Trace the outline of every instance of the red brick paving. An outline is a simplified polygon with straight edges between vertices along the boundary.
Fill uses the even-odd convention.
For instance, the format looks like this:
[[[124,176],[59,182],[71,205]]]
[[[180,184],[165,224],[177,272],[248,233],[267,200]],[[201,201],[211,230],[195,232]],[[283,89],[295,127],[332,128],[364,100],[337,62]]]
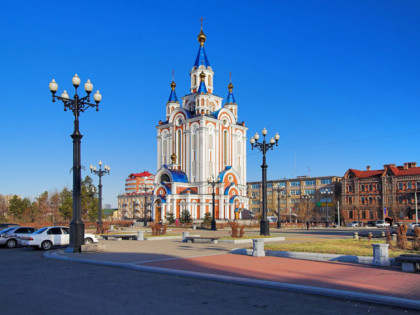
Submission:
[[[381,268],[365,265],[312,261],[273,257],[258,257],[230,254],[209,256],[147,263],[143,265],[158,267],[199,272],[212,274],[242,277],[319,287],[393,296],[397,297],[420,300],[420,274],[404,273],[397,268]]]

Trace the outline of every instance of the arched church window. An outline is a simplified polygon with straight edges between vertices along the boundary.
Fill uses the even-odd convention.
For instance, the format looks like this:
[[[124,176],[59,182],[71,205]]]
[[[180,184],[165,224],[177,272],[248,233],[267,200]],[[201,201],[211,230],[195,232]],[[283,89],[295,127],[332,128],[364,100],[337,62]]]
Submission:
[[[181,136],[182,138],[181,130],[178,130],[177,133],[177,145],[178,149],[177,156],[177,163],[180,164],[181,164],[181,158],[182,146],[182,142],[181,144],[182,139]]]
[[[204,106],[204,99],[201,99],[201,106]]]
[[[228,135],[227,131],[224,131],[223,136],[223,150],[224,166],[227,166],[228,164]]]
[[[166,164],[167,148],[167,141],[165,138],[162,143],[163,149],[162,147],[163,157],[163,164]]]
[[[208,85],[211,86],[212,86],[212,76],[210,75],[208,75]]]
[[[197,76],[195,75],[193,75],[193,85],[196,85],[197,83]]]
[[[161,175],[160,179],[160,183],[166,182],[170,182],[170,178],[168,174],[165,173]]]

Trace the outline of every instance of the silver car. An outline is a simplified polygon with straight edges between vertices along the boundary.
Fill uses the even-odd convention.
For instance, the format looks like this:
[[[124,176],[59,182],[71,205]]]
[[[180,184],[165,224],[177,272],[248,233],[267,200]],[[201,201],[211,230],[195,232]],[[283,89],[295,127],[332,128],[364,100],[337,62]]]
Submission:
[[[28,235],[36,231],[36,229],[32,227],[23,227],[17,226],[19,227],[11,227],[0,231],[0,245],[4,245],[8,248],[15,248],[16,246],[21,244],[21,242],[20,237]]]

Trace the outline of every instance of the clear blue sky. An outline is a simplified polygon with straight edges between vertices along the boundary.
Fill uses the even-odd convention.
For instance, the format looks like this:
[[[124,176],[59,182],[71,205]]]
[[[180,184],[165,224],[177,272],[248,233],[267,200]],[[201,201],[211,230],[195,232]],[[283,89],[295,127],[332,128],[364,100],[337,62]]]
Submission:
[[[196,37],[200,29],[199,19],[203,15],[208,58],[215,72],[215,93],[226,98],[230,71],[235,86],[234,94],[239,107],[239,120],[247,122],[249,138],[266,127],[270,137],[277,131],[281,135],[279,146],[268,153],[268,179],[308,175],[309,167],[311,176],[336,175],[342,176],[348,168],[364,169],[369,164],[374,169],[389,163],[401,164],[407,161],[419,161],[420,63],[420,1],[322,1],[313,1],[78,1],[2,1],[0,13],[1,38],[0,43],[0,99],[1,114],[0,193],[34,197],[46,190],[52,191],[72,186],[72,146],[73,116],[58,102],[52,104],[48,84],[54,77],[59,85],[59,95],[63,89],[73,93],[71,78],[76,72],[84,83],[88,78],[103,95],[100,111],[89,110],[81,115],[82,153],[83,177],[89,174],[89,165],[101,160],[111,166],[111,175],[103,177],[104,202],[117,206],[117,195],[124,192],[125,178],[131,173],[146,170],[156,173],[156,124],[165,117],[165,104],[170,93],[171,71],[175,71],[178,98],[188,93],[189,76],[198,48]],[[248,181],[261,180],[261,153],[250,149],[248,144]]]

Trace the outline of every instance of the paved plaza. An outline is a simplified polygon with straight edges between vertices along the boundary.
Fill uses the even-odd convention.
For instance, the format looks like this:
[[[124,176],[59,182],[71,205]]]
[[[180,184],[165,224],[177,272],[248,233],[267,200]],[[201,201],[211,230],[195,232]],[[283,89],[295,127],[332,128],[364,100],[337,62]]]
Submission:
[[[166,274],[177,275],[193,278],[199,278],[286,290],[367,301],[390,305],[407,306],[420,309],[420,286],[418,286],[420,275],[402,272],[400,267],[378,267],[356,264],[332,262],[324,262],[272,257],[255,257],[228,253],[233,249],[253,246],[250,244],[239,244],[183,243],[179,240],[141,241],[110,241],[100,241],[106,245],[106,251],[101,253],[87,253],[73,254],[65,253],[61,250],[47,253],[48,257],[97,264],[108,265]],[[273,229],[271,235],[286,236],[286,242],[313,241],[324,239],[350,238],[353,230],[319,230],[315,229],[310,231],[298,230],[285,230],[280,233]],[[189,230],[190,234],[210,235],[228,235],[228,230],[211,231],[204,230]],[[256,230],[247,232],[258,234]]]

